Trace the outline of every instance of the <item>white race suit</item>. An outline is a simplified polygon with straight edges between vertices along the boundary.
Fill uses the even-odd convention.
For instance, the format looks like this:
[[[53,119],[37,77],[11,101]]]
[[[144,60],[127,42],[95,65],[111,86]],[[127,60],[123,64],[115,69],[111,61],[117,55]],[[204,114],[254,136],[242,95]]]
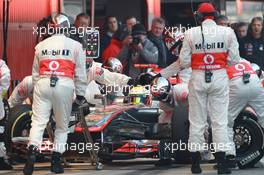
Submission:
[[[189,120],[190,124],[188,145],[191,152],[202,151],[208,148],[204,148],[204,136],[203,136],[207,122],[207,116],[209,116],[211,121],[213,141],[215,145],[215,152],[223,151],[226,152],[230,148],[228,144],[227,124],[228,122],[227,116],[228,114],[229,92],[228,77],[226,71],[226,65],[233,65],[239,62],[240,58],[238,48],[238,43],[234,31],[228,27],[218,26],[212,19],[207,19],[202,22],[202,27],[200,26],[192,28],[185,32],[185,36],[182,48],[179,56],[181,68],[185,68],[192,67],[192,74],[189,83],[189,94],[188,98],[189,102]],[[205,82],[205,72],[210,72],[212,73],[211,82]],[[203,42],[202,32],[205,40]]]
[[[256,113],[258,118],[258,121],[263,128],[264,126],[264,89],[260,80],[248,61],[243,60],[237,64],[233,66],[229,66],[227,70],[228,75],[230,80],[229,79],[230,90],[229,95],[230,101],[229,99],[228,118],[228,126],[229,142],[232,143],[231,147],[232,149],[227,153],[230,155],[236,155],[235,146],[233,140],[233,136],[234,134],[233,129],[234,121],[239,114],[246,106],[251,106]],[[250,74],[249,83],[244,83],[243,78],[243,74]]]
[[[39,146],[42,142],[42,136],[47,123],[50,117],[51,109],[53,109],[56,125],[54,143],[54,151],[61,153],[65,152],[65,145],[67,140],[67,136],[69,117],[71,113],[74,91],[75,90],[76,95],[84,96],[87,85],[87,80],[85,62],[85,55],[83,51],[82,46],[80,43],[60,34],[61,35],[54,35],[39,43],[35,48],[35,55],[32,73],[34,90],[33,95],[33,104],[32,108],[33,112],[32,119],[32,126],[29,137],[29,145]],[[54,88],[51,82],[52,79],[55,80],[57,76],[58,79]]]

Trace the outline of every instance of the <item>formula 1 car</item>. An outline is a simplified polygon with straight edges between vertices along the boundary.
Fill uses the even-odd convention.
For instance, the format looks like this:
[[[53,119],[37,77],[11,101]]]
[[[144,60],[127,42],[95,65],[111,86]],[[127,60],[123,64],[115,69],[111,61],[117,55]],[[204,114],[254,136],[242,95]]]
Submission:
[[[129,159],[141,157],[150,158],[158,158],[158,140],[163,139],[169,139],[174,143],[188,143],[188,106],[179,106],[175,107],[175,111],[172,118],[172,127],[168,124],[158,124],[158,117],[161,111],[157,108],[147,107],[143,105],[119,104],[107,106],[93,110],[85,118],[90,132],[95,143],[98,144],[98,155],[102,163],[107,163],[116,160]],[[235,119],[234,132],[234,139],[237,151],[238,166],[241,168],[248,168],[253,166],[263,157],[264,136],[262,127],[258,124],[255,113],[247,108]],[[24,160],[26,155],[26,149],[31,120],[32,110],[30,105],[19,105],[10,110],[7,126],[8,151],[11,157]],[[80,123],[76,122],[74,111],[70,117],[68,145],[74,145],[72,149],[68,149],[65,155],[66,159],[80,158],[87,157],[84,145],[80,146],[80,143],[84,143],[84,140]],[[188,150],[175,149],[170,152],[177,163],[190,163],[190,156]],[[52,143],[48,132],[45,132],[43,136],[44,137],[43,144],[41,148],[41,156],[50,156]]]
[[[149,158],[157,157],[157,141],[146,140],[151,138],[153,136],[145,137],[145,132],[158,121],[159,112],[157,108],[136,107],[135,105],[111,105],[104,108],[98,108],[85,117],[91,134],[95,143],[99,143],[100,147],[98,154],[102,162],[108,162],[117,159],[129,159],[139,157],[151,157]],[[32,110],[30,105],[20,105],[11,109],[7,125],[8,141],[8,145],[9,151],[13,157],[24,159],[26,151],[26,145],[30,129]],[[70,134],[69,134],[68,145],[80,145],[80,143],[84,143],[84,139],[82,133],[82,129],[76,121],[74,111],[69,125]],[[49,145],[50,147],[51,141],[47,130],[44,134],[43,146],[40,149],[43,156],[51,154],[50,153]],[[69,150],[69,152],[74,152],[80,156],[86,150],[80,150],[80,146],[77,150]],[[71,153],[70,155],[71,159],[73,157]]]

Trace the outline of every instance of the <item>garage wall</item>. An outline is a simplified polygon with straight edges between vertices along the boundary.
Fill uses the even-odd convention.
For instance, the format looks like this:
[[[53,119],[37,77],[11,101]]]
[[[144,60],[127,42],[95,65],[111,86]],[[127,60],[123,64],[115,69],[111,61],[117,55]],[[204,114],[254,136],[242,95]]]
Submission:
[[[7,53],[8,59],[8,65],[11,70],[11,74],[12,80],[20,80],[26,76],[31,74],[33,60],[34,54],[34,50],[36,39],[36,34],[33,34],[33,27],[36,26],[37,22],[44,17],[49,15],[53,11],[57,11],[59,7],[59,0],[11,0],[9,9],[10,11],[9,16],[8,43],[8,49]],[[3,27],[2,29],[3,21],[3,17],[2,13],[3,5],[2,1],[0,1],[0,34],[0,55],[2,59],[3,39]]]

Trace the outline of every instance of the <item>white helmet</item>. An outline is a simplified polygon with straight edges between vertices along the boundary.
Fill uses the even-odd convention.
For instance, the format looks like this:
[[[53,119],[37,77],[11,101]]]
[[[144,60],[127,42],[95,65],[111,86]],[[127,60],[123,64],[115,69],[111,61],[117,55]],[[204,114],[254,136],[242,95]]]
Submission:
[[[120,73],[124,72],[123,71],[123,66],[121,62],[117,58],[111,57],[108,59],[108,63],[110,71]]]
[[[67,16],[63,14],[57,14],[52,17],[52,21],[55,26],[55,27],[70,28],[70,22]]]

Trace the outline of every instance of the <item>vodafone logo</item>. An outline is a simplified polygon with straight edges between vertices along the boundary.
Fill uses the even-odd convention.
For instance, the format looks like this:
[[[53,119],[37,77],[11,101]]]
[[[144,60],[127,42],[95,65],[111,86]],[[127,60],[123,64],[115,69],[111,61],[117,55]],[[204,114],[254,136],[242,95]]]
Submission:
[[[49,64],[49,69],[52,71],[54,71],[58,69],[60,65],[57,61],[51,61]]]
[[[235,64],[235,69],[239,71],[241,71],[245,70],[245,65],[244,65],[240,63],[236,65]]]
[[[206,54],[203,59],[204,61],[204,63],[209,64],[213,64],[214,62],[214,56],[210,54]]]

